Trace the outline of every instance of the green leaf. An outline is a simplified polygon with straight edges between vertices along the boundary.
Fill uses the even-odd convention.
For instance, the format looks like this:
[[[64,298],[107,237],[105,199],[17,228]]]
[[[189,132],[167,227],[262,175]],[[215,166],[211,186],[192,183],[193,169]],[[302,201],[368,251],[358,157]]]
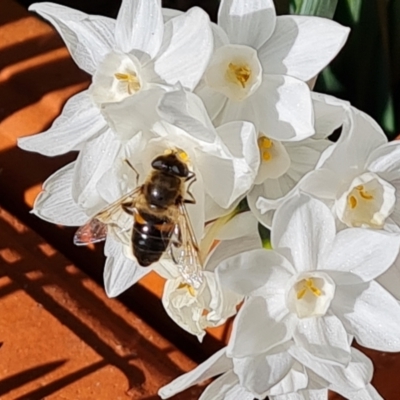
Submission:
[[[359,21],[362,3],[363,0],[347,0],[347,6],[352,19],[353,23],[357,23]]]
[[[400,133],[400,23],[399,25],[400,17],[400,0],[390,0],[388,8],[388,24],[387,24],[389,32],[388,34],[389,38],[391,69],[391,76],[393,100],[395,124],[397,124],[393,133],[394,136]]]
[[[250,209],[248,205],[247,198],[245,198],[247,197],[243,198],[237,206],[234,211],[235,211],[235,215],[242,212],[250,211]]]
[[[347,0],[339,2],[335,15],[335,20],[343,25],[351,27],[351,33],[345,46],[329,67],[320,74],[314,90],[325,92],[350,101],[352,105],[367,113],[379,123],[385,131],[389,139],[393,138],[399,130],[395,127],[398,122],[399,97],[396,93],[392,71],[394,71],[391,62],[396,51],[391,53],[398,28],[398,19],[395,24],[388,24],[396,12],[395,3],[389,3],[378,0]],[[394,29],[393,34],[388,29]]]
[[[272,249],[271,240],[271,233],[269,229],[259,223],[258,225],[258,229],[260,237],[262,241],[263,247],[267,249]]]
[[[290,10],[292,14],[316,16],[327,18],[333,18],[338,2],[338,0],[291,0],[290,6]]]

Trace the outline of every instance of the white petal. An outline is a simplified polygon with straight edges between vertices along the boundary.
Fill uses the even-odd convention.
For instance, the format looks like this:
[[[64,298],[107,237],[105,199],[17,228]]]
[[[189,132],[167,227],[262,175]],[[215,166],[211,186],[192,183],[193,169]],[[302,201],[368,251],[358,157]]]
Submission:
[[[307,400],[327,400],[328,398],[328,390],[326,389],[322,389],[320,390],[312,390],[308,391],[308,396]]]
[[[247,196],[248,205],[251,211],[260,223],[269,229],[271,229],[272,221],[273,216],[277,207],[270,203],[268,200],[262,197],[263,193],[263,185],[254,185]],[[265,203],[264,205],[264,200],[266,200]]]
[[[292,267],[285,258],[273,250],[257,249],[242,253],[221,262],[216,271],[221,281],[222,285],[237,293],[246,296],[265,285],[270,289],[278,292],[284,290],[286,283],[292,276],[291,271]]]
[[[163,7],[162,10],[162,12],[164,23],[171,19],[181,15],[184,13],[182,11]]]
[[[314,118],[309,88],[305,83],[291,77],[286,76],[268,75],[264,74],[262,84],[255,93],[248,98],[242,101],[235,101],[227,99],[225,106],[220,113],[215,119],[214,123],[218,125],[232,121],[243,120],[251,122],[255,125],[257,131],[271,139],[281,141],[299,141],[314,135]]]
[[[214,273],[208,273],[205,270],[204,274],[211,293],[211,298],[209,306],[211,310],[207,317],[209,327],[218,326],[224,323],[230,317],[236,314],[238,305],[243,301],[243,297],[223,287],[220,282],[219,277]]]
[[[225,31],[218,25],[212,22],[211,21],[211,26],[213,34],[214,42],[214,50],[215,50],[222,46],[226,45],[230,43],[229,39]]]
[[[381,275],[377,278],[377,282],[399,301],[400,301],[400,258],[399,255],[393,264],[385,273]]]
[[[285,173],[285,175],[277,179],[269,179],[260,185],[254,185],[247,197],[249,207],[252,212],[261,223],[269,229],[271,229],[273,217],[276,209],[288,199],[297,194],[298,192],[294,182]],[[267,198],[263,196],[269,196]]]
[[[81,144],[103,130],[107,126],[97,107],[94,106],[86,91],[84,91],[70,98],[67,102],[60,116],[54,122],[50,129],[41,133],[27,137],[19,138],[18,142],[18,146],[24,150],[33,151],[49,156],[53,156],[63,154],[73,150],[79,150]]]
[[[285,349],[281,349],[284,351],[276,352],[274,350],[273,354],[264,353],[254,356],[256,357],[240,358],[234,358],[234,371],[239,378],[241,386],[253,394],[256,398],[265,398],[269,391],[269,389],[282,380],[289,372],[293,366],[294,360]]]
[[[270,400],[328,400],[328,390],[324,389],[314,390],[310,390],[304,389],[306,390],[302,390],[297,393],[289,393],[285,395],[270,397]]]
[[[340,179],[352,181],[351,180],[360,173],[360,171],[364,172],[369,156],[374,150],[387,142],[387,139],[379,125],[370,117],[366,114],[352,107],[346,112],[347,118],[343,126],[341,136],[329,157],[323,163],[324,168],[330,169],[336,173]]]
[[[214,221],[219,218],[225,216],[231,212],[237,207],[241,200],[240,198],[236,201],[227,209],[220,206],[209,196],[211,195],[206,194],[205,197],[205,221],[210,222]]]
[[[369,157],[368,164],[368,170],[376,173],[381,176],[386,180],[390,182],[391,180],[400,179],[400,141],[394,141],[379,147],[372,152]]]
[[[88,221],[88,215],[75,202],[72,197],[72,192],[74,169],[75,163],[70,163],[49,177],[43,184],[43,190],[36,199],[32,212],[36,215],[45,220],[55,224],[59,224],[67,226],[78,226],[82,225]]]
[[[357,275],[364,281],[370,281],[385,272],[395,260],[398,254],[400,245],[400,236],[388,234],[386,232],[360,228],[353,228],[340,231],[337,235],[333,243],[331,251],[320,262],[318,269],[350,272]],[[385,251],[381,251],[384,247]]]
[[[107,296],[111,298],[117,296],[126,290],[151,271],[151,268],[143,268],[133,260],[125,256],[122,244],[117,241],[110,235],[108,234],[104,251],[107,258],[104,269],[103,276],[105,289]]]
[[[246,122],[241,122],[237,121],[223,125],[217,128],[217,133],[229,151],[233,159],[234,173],[234,185],[230,190],[226,190],[226,199],[224,203],[219,202],[219,204],[227,208],[237,199],[248,191],[253,184],[259,167],[260,157],[257,141],[257,134],[253,124]],[[217,169],[214,174],[222,183],[225,177],[221,175],[220,176]]]
[[[102,112],[110,127],[123,142],[129,140],[141,131],[147,132],[151,128],[154,123],[160,119],[156,108],[158,103],[164,94],[164,90],[157,88],[152,88],[147,90],[142,90],[118,103],[110,103],[102,105]]]
[[[227,97],[221,93],[218,92],[211,88],[202,81],[195,90],[195,92],[202,100],[207,110],[209,116],[211,120],[215,119],[224,107],[227,100]]]
[[[213,37],[210,24],[209,17],[202,9],[196,7],[191,9],[186,13],[170,20],[166,23],[165,28],[163,42],[159,54],[154,62],[154,68],[156,73],[168,84],[173,85],[179,82],[187,89],[193,90],[200,80],[207,66],[213,50]]]
[[[351,390],[363,389],[370,381],[372,376],[373,368],[372,362],[358,350],[351,348],[352,356],[352,360],[349,365],[345,368],[328,363],[324,363],[317,360],[314,356],[310,355],[307,351],[300,347],[293,346],[288,350],[290,354],[305,366],[313,371],[318,375],[325,379],[332,384],[341,387],[346,387]]]
[[[257,49],[269,39],[275,27],[276,20],[276,16],[274,4],[272,0],[253,0],[249,2],[245,2],[238,0],[223,0],[220,5],[218,19],[219,24],[226,32],[232,44],[243,44]]]
[[[235,187],[235,182],[236,174],[234,162],[233,160],[226,157],[222,157],[216,156],[205,151],[198,151],[197,156],[198,167],[201,172],[204,182],[205,189],[207,193],[218,205],[224,209],[228,209],[239,196],[238,192],[242,192],[243,186]]]
[[[269,179],[265,181],[262,185],[258,185],[263,189],[261,195],[263,196],[272,203],[282,203],[282,198],[290,197],[290,193],[296,192],[296,182],[290,177],[288,173],[287,173],[282,176],[276,179]]]
[[[234,239],[221,241],[211,252],[208,257],[206,263],[206,270],[213,271],[223,262],[228,258],[246,251],[250,251],[254,249],[261,249],[262,243],[258,231],[250,235],[245,236]]]
[[[200,400],[253,400],[253,395],[245,389],[240,385],[238,383],[238,379],[233,371],[229,371],[220,377],[210,384],[202,394],[199,399]]]
[[[377,283],[372,280],[369,284],[349,285],[341,285],[336,287],[336,292],[335,297],[331,305],[333,311],[342,321],[348,332],[355,336],[358,343],[363,346],[381,351],[400,351],[400,306],[399,302]]]
[[[281,395],[273,396],[269,396],[269,400],[328,400],[328,392],[325,388],[321,390],[301,390],[298,392],[289,393]]]
[[[296,361],[287,375],[277,384],[272,387],[269,391],[269,398],[275,398],[271,396],[279,395],[285,393],[297,392],[304,389],[308,386],[309,380],[307,373],[304,367]]]
[[[182,90],[166,93],[161,99],[158,107],[158,111],[161,117],[166,121],[176,126],[184,131],[189,135],[200,141],[214,142],[216,138],[216,132],[211,122],[208,117],[207,112],[199,97],[192,93]]]
[[[315,117],[315,127],[316,135],[312,138],[325,138],[331,134],[344,123],[345,115],[345,110],[351,106],[349,102],[321,93],[312,92],[311,95],[313,102]]]
[[[317,140],[311,139],[306,139],[299,142],[292,142],[286,143],[286,149],[290,158],[291,162],[290,168],[286,172],[287,176],[293,181],[293,185],[297,184],[306,174],[315,169],[321,154],[333,143],[326,139]]]
[[[334,363],[347,365],[350,361],[350,345],[347,338],[347,333],[339,319],[333,315],[327,315],[319,317],[300,319],[294,334],[294,339],[297,344],[305,348],[308,352],[316,357],[327,360]]]
[[[29,7],[29,11],[35,11],[52,23],[64,40],[70,52],[72,57],[79,67],[90,74],[93,74],[104,57],[114,46],[114,39],[113,34],[115,25],[115,21],[110,18],[99,16],[91,16],[76,10],[63,6],[51,3],[35,3]]]
[[[226,347],[217,352],[207,360],[188,373],[182,375],[170,383],[159,390],[158,395],[163,399],[169,398],[182,391],[205,380],[228,371],[233,367],[231,359],[226,356]]]
[[[119,154],[118,158],[114,162],[111,168],[103,174],[97,183],[96,188],[100,196],[104,199],[106,203],[111,204],[136,188],[138,181],[138,174],[126,163],[125,159],[131,159],[128,149],[132,146],[137,145],[136,137],[125,144],[124,152]],[[137,138],[138,142],[141,138]],[[137,135],[141,137],[141,134]]]
[[[121,5],[118,15],[115,28],[115,39],[120,49],[128,54],[132,50],[138,50],[148,54],[152,58],[156,55],[159,50],[162,41],[164,24],[161,9],[161,5],[159,0],[124,0]]]
[[[258,225],[257,220],[254,216],[249,210],[245,212],[241,212],[230,219],[221,227],[219,229],[216,235],[216,239],[223,241],[230,240],[238,238],[243,238],[247,236],[253,236],[254,234],[258,234]]]
[[[300,16],[293,16],[285,15],[277,18],[276,25],[274,32],[270,39],[259,51],[260,58],[264,61],[265,68],[265,72],[269,74],[281,74],[293,76],[304,81],[308,81],[319,73],[336,55],[344,44],[350,31],[350,29],[328,19],[323,18]]]
[[[246,300],[234,321],[232,334],[227,349],[228,356],[238,358],[256,355],[265,352],[278,345],[285,342],[291,337],[293,328],[292,319],[288,315],[288,311],[285,305],[284,295],[280,296],[276,295],[280,298],[276,305],[270,305],[261,297],[252,297]]]
[[[337,192],[341,186],[341,181],[335,172],[330,169],[326,168],[322,168],[312,171],[300,181],[299,186],[301,190],[314,196],[321,199],[335,200]]]
[[[108,130],[98,137],[90,140],[85,143],[77,158],[74,179],[74,183],[72,195],[76,202],[90,213],[95,213],[105,205],[97,192],[96,187],[99,180],[106,171],[111,168],[115,160],[121,145],[120,141],[116,140],[110,130]]]
[[[286,201],[276,212],[273,222],[271,239],[272,247],[286,256],[293,264],[298,271],[304,271],[316,269],[320,262],[320,258],[330,247],[334,239],[336,231],[334,219],[330,210],[321,202],[306,195],[303,194],[293,197]]]
[[[268,399],[273,400],[306,400],[302,393],[298,393],[297,392],[293,393],[290,393],[268,397]]]
[[[287,76],[269,75],[264,74],[262,84],[256,93],[252,97],[252,103],[258,114],[259,122],[257,127],[263,134],[272,139],[288,141],[298,141],[314,135],[314,118],[310,90],[306,84],[295,78]]]

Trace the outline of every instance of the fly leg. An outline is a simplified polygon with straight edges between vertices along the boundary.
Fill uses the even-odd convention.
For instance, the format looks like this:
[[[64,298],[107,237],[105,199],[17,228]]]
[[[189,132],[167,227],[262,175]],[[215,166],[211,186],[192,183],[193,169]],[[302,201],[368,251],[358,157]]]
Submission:
[[[188,176],[185,181],[185,182],[189,182],[188,186],[186,190],[186,194],[191,197],[190,198],[184,199],[183,202],[189,204],[196,204],[196,201],[190,189],[193,183],[195,183],[197,180],[196,176],[194,172],[190,172]]]
[[[121,209],[122,207],[123,211],[129,215],[133,216],[135,213],[135,208],[133,203],[132,201],[130,202],[126,202],[121,204]]]
[[[135,172],[136,176],[136,186],[138,186],[139,182],[139,176],[140,176],[138,172],[133,166],[128,159],[124,159],[124,162]]]

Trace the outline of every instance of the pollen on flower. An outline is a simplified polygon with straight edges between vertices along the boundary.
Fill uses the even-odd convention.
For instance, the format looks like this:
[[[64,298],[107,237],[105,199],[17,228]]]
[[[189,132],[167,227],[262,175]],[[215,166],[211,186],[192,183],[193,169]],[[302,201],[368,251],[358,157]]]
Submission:
[[[351,209],[355,209],[359,203],[359,199],[360,201],[365,200],[373,200],[374,196],[367,191],[365,189],[363,185],[359,185],[355,187],[354,186],[353,192],[349,194],[348,198],[348,202],[349,206]]]
[[[130,95],[134,94],[140,90],[141,89],[141,85],[138,77],[136,73],[134,72],[130,72],[132,73],[115,73],[114,75],[117,80],[123,82],[127,84],[127,90],[129,94]]]
[[[297,291],[297,299],[299,300],[303,298],[308,291],[309,291],[314,295],[317,297],[321,296],[322,293],[321,290],[316,287],[312,278],[307,278],[309,279],[305,279],[298,284],[301,288],[301,289]]]
[[[357,199],[352,195],[350,195],[348,199],[348,202],[351,209],[354,209],[357,205]]]
[[[263,136],[258,139],[258,145],[259,147],[262,160],[267,162],[271,160],[272,158],[271,149],[273,145],[273,143],[271,140],[264,136]]]
[[[251,69],[246,65],[237,65],[233,63],[229,63],[226,73],[226,79],[229,81],[237,84],[244,88],[246,87],[246,84],[250,78],[251,74]]]
[[[287,295],[287,305],[290,311],[296,314],[300,318],[306,318],[325,315],[330,305],[335,293],[335,283],[329,275],[323,272],[317,271],[313,271],[312,273],[308,272],[302,273],[297,276],[293,277],[293,280],[289,281],[289,289]]]
[[[359,191],[360,196],[364,199],[369,200],[373,199],[373,196],[371,195],[366,191],[364,191],[364,186],[362,185],[360,185],[355,188]]]
[[[188,293],[193,297],[195,297],[196,293],[195,289],[190,285],[187,283],[183,283],[183,282],[179,284],[178,289],[187,289]]]

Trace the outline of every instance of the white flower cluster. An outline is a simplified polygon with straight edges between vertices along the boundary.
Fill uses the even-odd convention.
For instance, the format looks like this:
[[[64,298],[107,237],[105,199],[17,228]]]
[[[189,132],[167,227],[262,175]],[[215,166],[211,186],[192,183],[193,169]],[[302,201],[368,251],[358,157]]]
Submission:
[[[400,351],[400,265],[397,261],[400,245],[400,142],[388,143],[384,133],[372,119],[340,99],[312,92],[309,84],[334,57],[345,43],[350,30],[324,18],[297,16],[276,16],[273,0],[221,0],[217,24],[211,23],[206,13],[195,7],[185,13],[161,8],[160,0],[123,0],[117,20],[87,14],[52,3],[36,3],[30,8],[51,22],[62,36],[78,66],[93,76],[90,88],[72,97],[49,131],[19,140],[19,147],[50,156],[78,150],[78,158],[47,179],[34,207],[34,214],[53,223],[80,227],[76,241],[82,243],[106,239],[104,281],[108,296],[119,295],[152,269],[166,279],[162,301],[168,314],[183,328],[202,339],[208,327],[218,326],[237,313],[228,345],[188,374],[183,375],[159,391],[164,399],[208,378],[219,375],[202,394],[201,400],[230,399],[323,400],[331,389],[349,399],[369,400],[382,398],[370,384],[373,368],[369,359],[351,346],[354,339],[364,347],[392,352]],[[271,249],[263,248],[258,231],[258,223],[271,229]],[[342,134],[335,144],[327,138],[339,127]]]

